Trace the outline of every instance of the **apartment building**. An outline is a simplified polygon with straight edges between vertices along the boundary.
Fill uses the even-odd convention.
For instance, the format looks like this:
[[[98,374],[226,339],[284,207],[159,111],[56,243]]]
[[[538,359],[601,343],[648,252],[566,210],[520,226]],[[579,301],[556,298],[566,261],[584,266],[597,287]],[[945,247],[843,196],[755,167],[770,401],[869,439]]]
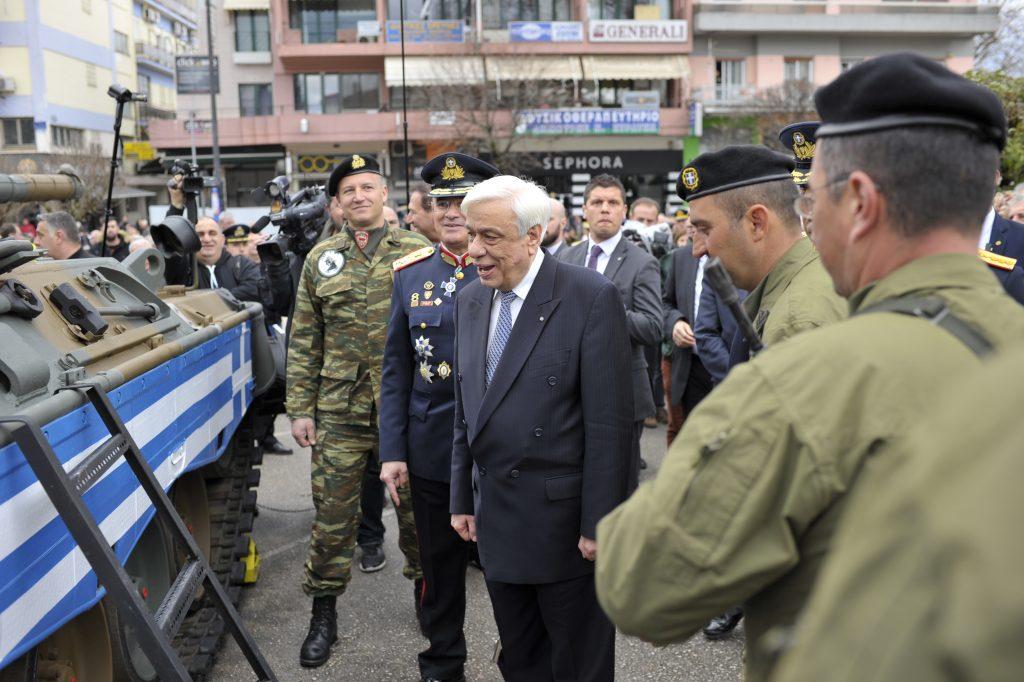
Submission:
[[[149,94],[149,102],[126,106],[121,131],[123,141],[144,140],[150,119],[175,117],[174,54],[191,51],[196,28],[195,0],[0,0],[0,156],[6,169],[33,172],[53,171],[54,158],[73,160],[75,156],[108,157],[113,147],[114,101],[106,91],[114,83]],[[120,183],[113,192],[119,214],[141,215],[144,200],[155,193]],[[124,168],[125,179],[131,182],[136,161],[129,159]]]
[[[287,172],[297,186],[324,182],[338,158],[357,151],[379,156],[397,196],[403,196],[405,151],[409,152],[414,170],[431,156],[487,136],[517,170],[526,170],[580,212],[582,187],[594,173],[611,172],[623,178],[631,194],[649,196],[674,207],[674,177],[685,158],[752,134],[734,122],[764,109],[765,97],[788,83],[823,84],[856,61],[903,48],[926,54],[961,72],[971,67],[973,36],[993,31],[999,23],[995,6],[971,0],[893,2],[889,0],[554,0],[520,1],[406,0],[405,60],[400,57],[400,0],[224,0],[216,20],[216,51],[220,56],[219,130],[229,205],[252,205],[251,190],[276,173]],[[208,130],[188,134],[182,120],[191,111],[200,119],[209,117],[209,104],[198,96],[179,107],[178,120],[151,122],[150,138],[166,154],[185,154],[194,142],[203,161],[209,159],[211,140]],[[402,85],[406,91],[409,149],[403,144]],[[490,94],[490,109],[479,103]]]

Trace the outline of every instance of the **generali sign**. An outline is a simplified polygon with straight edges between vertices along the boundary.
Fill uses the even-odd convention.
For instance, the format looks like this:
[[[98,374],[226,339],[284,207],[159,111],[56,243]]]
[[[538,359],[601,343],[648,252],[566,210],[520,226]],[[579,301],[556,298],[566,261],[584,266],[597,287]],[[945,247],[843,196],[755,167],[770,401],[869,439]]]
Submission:
[[[688,38],[687,20],[648,21],[640,20],[591,20],[589,24],[589,41],[594,42],[610,42],[631,43],[640,42],[644,43],[653,42],[686,42]]]

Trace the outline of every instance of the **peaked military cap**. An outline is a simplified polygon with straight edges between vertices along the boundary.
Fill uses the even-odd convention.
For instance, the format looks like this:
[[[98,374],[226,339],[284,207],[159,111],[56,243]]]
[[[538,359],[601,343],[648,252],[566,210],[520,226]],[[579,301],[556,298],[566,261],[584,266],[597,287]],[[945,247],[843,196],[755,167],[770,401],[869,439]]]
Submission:
[[[816,133],[820,125],[819,121],[810,121],[791,124],[783,128],[779,135],[780,143],[794,154],[796,167],[792,173],[793,180],[799,185],[805,185],[810,177],[811,167],[815,149]]]
[[[225,229],[223,233],[227,242],[232,243],[237,243],[239,242],[246,243],[251,230],[249,226],[244,224],[235,224]]]
[[[333,197],[337,191],[338,185],[343,178],[352,175],[360,173],[373,173],[378,175],[382,175],[379,164],[374,157],[365,155],[355,154],[341,161],[332,171],[328,182],[328,195]]]
[[[462,197],[479,182],[501,174],[499,170],[491,164],[466,154],[453,152],[436,156],[428,161],[421,170],[420,175],[422,180],[431,186],[430,197]]]
[[[910,53],[898,53],[883,56],[863,62],[842,74],[815,94],[815,102],[822,124],[817,134],[818,138],[858,134],[889,129],[922,126],[941,126],[961,128],[974,132],[982,141],[991,143],[1001,150],[1006,144],[1007,122],[1001,102],[993,92],[954,73],[944,66],[924,57]]]
[[[683,220],[689,218],[689,211],[688,206],[677,209],[674,214],[674,220]]]
[[[785,179],[792,179],[791,174],[795,167],[794,161],[791,157],[758,145],[740,145],[726,147],[718,151],[702,154],[691,161],[679,174],[676,187],[677,194],[684,200],[688,202],[698,198],[745,186]]]

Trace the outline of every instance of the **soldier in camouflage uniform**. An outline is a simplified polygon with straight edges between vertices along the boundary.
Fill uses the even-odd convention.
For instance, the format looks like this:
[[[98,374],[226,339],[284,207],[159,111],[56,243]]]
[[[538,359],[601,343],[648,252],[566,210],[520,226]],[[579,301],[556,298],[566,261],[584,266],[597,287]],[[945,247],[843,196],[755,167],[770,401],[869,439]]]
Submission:
[[[375,160],[355,154],[338,165],[331,174],[327,191],[345,212],[346,228],[315,246],[306,258],[298,291],[289,349],[287,410],[297,444],[312,447],[312,490],[316,514],[302,588],[313,598],[313,613],[308,634],[300,651],[300,663],[307,668],[325,664],[337,635],[335,602],[349,582],[358,524],[361,484],[367,466],[379,466],[377,404],[380,396],[381,364],[390,312],[393,261],[428,244],[420,234],[386,227],[381,211],[388,192]],[[411,502],[406,490],[398,510],[400,546],[406,557],[405,576],[418,582],[421,578]]]

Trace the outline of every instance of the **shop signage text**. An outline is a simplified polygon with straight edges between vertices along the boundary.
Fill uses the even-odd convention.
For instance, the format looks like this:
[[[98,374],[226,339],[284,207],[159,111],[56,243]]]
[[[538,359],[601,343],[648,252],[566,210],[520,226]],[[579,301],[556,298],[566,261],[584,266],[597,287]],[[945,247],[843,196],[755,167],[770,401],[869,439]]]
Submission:
[[[638,42],[642,43],[661,42],[686,42],[688,35],[687,21],[683,20],[649,21],[615,20],[594,20],[589,23],[589,38],[591,42]]]
[[[544,109],[526,110],[520,113],[517,122],[517,132],[526,135],[635,135],[658,134],[660,130],[660,111],[656,108],[651,109]]]

